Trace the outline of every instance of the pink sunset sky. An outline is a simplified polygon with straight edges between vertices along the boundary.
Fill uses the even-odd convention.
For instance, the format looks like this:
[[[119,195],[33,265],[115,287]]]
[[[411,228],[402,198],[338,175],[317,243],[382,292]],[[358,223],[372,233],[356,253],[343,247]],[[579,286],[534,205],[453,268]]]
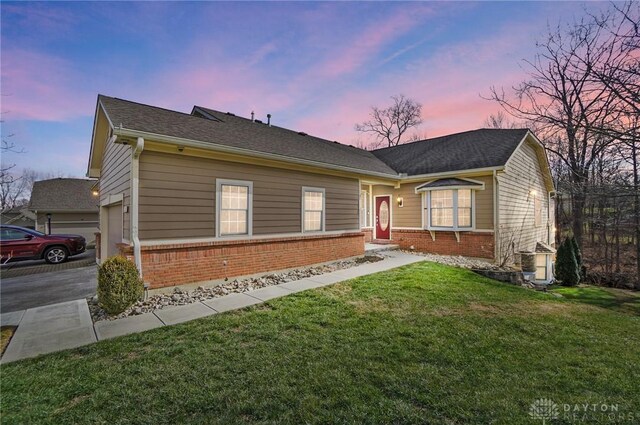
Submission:
[[[85,176],[97,93],[187,112],[196,104],[249,117],[252,110],[263,120],[271,112],[274,124],[348,144],[368,139],[354,131],[354,124],[367,119],[371,105],[386,106],[392,95],[403,94],[422,103],[424,123],[415,132],[430,137],[482,127],[485,118],[499,110],[497,105],[482,98],[492,85],[509,87],[526,78],[522,60],[534,56],[536,40],[543,38],[546,28],[584,16],[586,8],[594,10],[607,7],[607,3],[495,3],[491,2],[295,3],[256,3],[92,2],[56,3],[2,2],[1,81],[2,138],[8,138],[25,152],[3,154],[2,162],[16,164],[16,171],[26,168],[78,177]]]

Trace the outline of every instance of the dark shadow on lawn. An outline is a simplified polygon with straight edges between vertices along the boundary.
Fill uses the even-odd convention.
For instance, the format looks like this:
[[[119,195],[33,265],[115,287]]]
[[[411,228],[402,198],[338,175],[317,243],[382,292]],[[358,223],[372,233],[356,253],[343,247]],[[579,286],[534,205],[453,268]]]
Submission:
[[[590,286],[582,286],[578,287],[559,287],[552,290],[559,293],[568,299],[632,315],[640,316],[640,294],[631,291],[609,288],[605,288]]]

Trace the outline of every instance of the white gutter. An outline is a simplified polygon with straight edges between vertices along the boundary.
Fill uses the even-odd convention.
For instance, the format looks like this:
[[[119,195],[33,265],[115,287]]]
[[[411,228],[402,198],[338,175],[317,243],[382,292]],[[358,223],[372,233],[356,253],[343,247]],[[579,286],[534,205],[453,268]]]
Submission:
[[[499,235],[500,237],[499,226],[500,221],[499,218],[499,191],[497,175],[497,171],[495,169],[493,172],[493,178],[494,186],[493,184],[494,216],[494,257],[496,262],[500,263],[500,242]]]
[[[142,277],[141,245],[139,238],[139,158],[144,148],[144,138],[138,137],[135,145],[132,151],[131,176],[131,210],[130,214],[131,224],[131,239],[133,244],[134,260],[140,276]]]
[[[503,170],[505,166],[499,166],[495,167],[488,167],[472,169],[457,170],[453,171],[434,173],[407,176],[405,177],[398,177],[403,183],[407,182],[420,181],[427,179],[441,178],[452,177],[458,177],[462,178],[466,175],[482,173],[487,173],[499,171]]]
[[[216,151],[247,156],[274,160],[311,166],[319,168],[329,169],[378,177],[396,180],[400,178],[397,174],[392,174],[362,170],[349,167],[330,164],[309,160],[288,157],[283,155],[259,152],[249,149],[228,146],[206,142],[201,142],[193,140],[135,130],[131,130],[121,127],[115,127],[113,131],[115,135],[123,137],[145,138],[150,140],[190,147]]]

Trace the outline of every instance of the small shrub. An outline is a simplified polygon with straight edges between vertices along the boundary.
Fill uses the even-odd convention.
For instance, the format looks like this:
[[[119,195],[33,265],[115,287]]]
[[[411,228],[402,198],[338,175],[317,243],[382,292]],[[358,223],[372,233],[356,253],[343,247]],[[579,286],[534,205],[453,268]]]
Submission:
[[[581,269],[583,264],[582,263],[582,257],[580,249],[574,236],[573,236],[568,240],[571,242],[571,246],[573,250],[576,260],[579,269]]]
[[[576,260],[577,263],[581,281],[585,280],[587,273],[586,267],[583,262],[581,251],[574,236],[570,238],[572,249],[573,249]]]
[[[565,239],[564,243],[559,246],[557,253],[555,272],[556,278],[561,281],[564,286],[576,286],[580,281],[580,273],[577,261],[574,252],[572,243],[569,239]]]
[[[143,280],[139,277],[137,268],[133,262],[121,256],[116,256],[108,259],[98,268],[98,287],[97,289],[99,305],[109,314],[118,314],[124,311],[142,297],[144,290]]]

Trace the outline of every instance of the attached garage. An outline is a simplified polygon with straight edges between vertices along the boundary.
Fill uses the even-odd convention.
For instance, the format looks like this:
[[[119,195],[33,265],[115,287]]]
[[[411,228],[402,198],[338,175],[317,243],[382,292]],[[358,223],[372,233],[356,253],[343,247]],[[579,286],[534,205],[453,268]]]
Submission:
[[[95,243],[95,235],[99,230],[98,199],[93,193],[97,180],[64,178],[59,178],[34,182],[29,209],[36,214],[36,229],[47,234],[75,234],[83,236],[89,246]]]

